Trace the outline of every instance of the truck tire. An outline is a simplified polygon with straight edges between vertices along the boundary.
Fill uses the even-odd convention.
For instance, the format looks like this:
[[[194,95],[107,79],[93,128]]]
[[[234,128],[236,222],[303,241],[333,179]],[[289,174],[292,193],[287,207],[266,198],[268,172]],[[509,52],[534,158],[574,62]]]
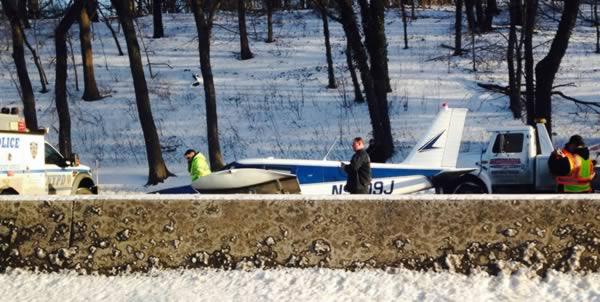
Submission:
[[[449,189],[447,194],[485,194],[489,193],[486,186],[481,180],[474,176],[470,175],[465,175],[456,180],[456,181]]]

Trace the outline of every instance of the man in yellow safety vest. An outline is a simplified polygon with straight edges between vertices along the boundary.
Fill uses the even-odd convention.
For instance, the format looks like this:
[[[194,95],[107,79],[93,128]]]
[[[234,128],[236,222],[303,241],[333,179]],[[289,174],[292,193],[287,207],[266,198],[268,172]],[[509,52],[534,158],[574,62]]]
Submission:
[[[201,153],[196,151],[191,148],[184,153],[184,157],[188,160],[188,171],[190,174],[192,182],[203,176],[209,175],[211,172],[209,165],[206,160],[206,159]]]

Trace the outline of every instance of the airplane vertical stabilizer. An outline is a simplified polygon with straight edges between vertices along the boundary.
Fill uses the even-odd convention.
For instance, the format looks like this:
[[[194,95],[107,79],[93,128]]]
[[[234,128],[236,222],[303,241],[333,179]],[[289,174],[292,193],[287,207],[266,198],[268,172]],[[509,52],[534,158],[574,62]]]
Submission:
[[[452,168],[456,167],[466,115],[468,110],[461,108],[450,108],[444,107],[438,114],[427,133],[419,142],[404,161],[403,164],[414,165],[425,167],[431,167]]]

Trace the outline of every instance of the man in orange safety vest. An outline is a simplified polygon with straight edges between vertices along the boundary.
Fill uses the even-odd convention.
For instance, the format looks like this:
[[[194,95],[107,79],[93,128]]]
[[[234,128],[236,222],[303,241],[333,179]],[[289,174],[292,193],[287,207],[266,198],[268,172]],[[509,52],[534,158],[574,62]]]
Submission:
[[[549,162],[550,169],[556,177],[556,181],[558,186],[558,192],[563,193],[589,193],[593,192],[591,184],[595,174],[594,168],[595,162],[591,159],[589,150],[585,145],[581,136],[577,135],[573,135],[565,145],[564,148],[554,151],[550,157]]]

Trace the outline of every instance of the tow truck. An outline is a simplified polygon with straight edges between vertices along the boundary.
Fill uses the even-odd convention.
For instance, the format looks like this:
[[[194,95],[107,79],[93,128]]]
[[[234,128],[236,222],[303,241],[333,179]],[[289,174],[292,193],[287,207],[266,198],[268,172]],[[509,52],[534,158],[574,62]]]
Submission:
[[[549,172],[548,159],[555,148],[545,126],[545,122],[541,120],[536,123],[535,128],[531,126],[508,127],[488,129],[490,136],[489,144],[479,153],[460,153],[457,167],[464,168],[473,168],[473,171],[456,179],[438,179],[436,185],[437,193],[453,194],[480,193],[552,193],[556,191],[555,177]],[[600,190],[600,165],[596,164],[595,169],[597,175],[592,184],[595,190]],[[592,159],[598,160],[600,147],[596,146],[590,148]]]
[[[74,154],[71,158],[67,159],[50,144],[45,141],[47,129],[31,130],[26,128],[24,120],[18,114],[18,108],[2,108],[0,115],[0,195],[44,195],[97,194],[98,190],[94,182],[90,168],[79,163],[78,155]]]

